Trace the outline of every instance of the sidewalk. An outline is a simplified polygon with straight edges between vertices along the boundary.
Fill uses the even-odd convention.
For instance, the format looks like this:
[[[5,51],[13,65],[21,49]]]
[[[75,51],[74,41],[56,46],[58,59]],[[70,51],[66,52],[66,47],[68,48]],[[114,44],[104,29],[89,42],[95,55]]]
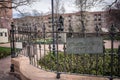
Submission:
[[[7,57],[3,59],[0,59],[0,80],[19,80],[17,78],[12,75],[9,75],[10,70],[11,60],[10,56]]]
[[[4,44],[0,44],[1,47],[10,47],[10,43],[6,43]]]

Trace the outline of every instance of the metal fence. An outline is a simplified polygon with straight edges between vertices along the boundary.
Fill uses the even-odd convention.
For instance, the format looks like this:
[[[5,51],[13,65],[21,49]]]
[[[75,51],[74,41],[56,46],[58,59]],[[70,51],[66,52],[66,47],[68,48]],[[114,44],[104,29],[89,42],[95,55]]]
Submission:
[[[113,47],[114,43],[114,40],[115,36],[119,36],[119,33],[116,33],[111,30],[109,33],[100,33],[96,26],[96,33],[88,33],[82,34],[84,33],[73,32],[57,31],[53,33],[54,32],[47,32],[44,28],[43,30],[45,31],[41,32],[37,31],[35,27],[35,29],[31,29],[31,27],[17,27],[12,24],[11,27],[12,27],[11,32],[11,56],[12,58],[22,55],[29,57],[30,61],[30,64],[38,68],[40,68],[48,71],[52,71],[57,73],[57,78],[60,78],[60,74],[65,73],[71,73],[87,75],[102,76],[108,77],[111,80],[114,78],[120,77],[120,45],[118,49],[116,49]],[[73,52],[72,53],[68,53],[67,49],[68,45],[67,46],[68,42],[66,38],[72,39],[79,38],[79,39],[84,38],[99,38],[101,37],[103,40],[103,42],[102,53],[77,53],[77,54]],[[110,39],[111,41],[111,49],[106,49],[104,45],[104,40],[106,37]],[[71,48],[70,48],[72,51],[72,46],[70,45]],[[53,40],[53,36],[54,34],[54,38]]]

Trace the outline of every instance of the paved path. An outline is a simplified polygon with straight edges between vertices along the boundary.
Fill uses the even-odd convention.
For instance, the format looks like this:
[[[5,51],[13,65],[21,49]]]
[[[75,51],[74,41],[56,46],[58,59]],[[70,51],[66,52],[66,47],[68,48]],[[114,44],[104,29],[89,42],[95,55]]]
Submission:
[[[10,43],[6,43],[4,44],[0,44],[1,47],[10,47]]]
[[[0,80],[19,80],[17,78],[12,75],[9,75],[10,67],[11,61],[10,63],[11,59],[10,56],[7,57],[3,59],[0,59]]]
[[[109,40],[104,40],[105,44],[105,48],[111,48],[111,41]],[[114,41],[114,48],[118,48],[118,47],[120,44],[120,42],[118,41]],[[0,46],[5,47],[10,47],[10,43],[6,43],[4,44],[0,44]]]
[[[19,80],[12,75],[9,75],[10,67],[11,61],[10,63],[11,60],[10,55],[9,57],[2,59],[0,59],[0,80]],[[71,79],[72,77],[70,76],[66,78],[68,78],[70,78],[66,80],[93,80],[91,79],[87,79],[86,77],[82,79],[83,78],[79,79]],[[0,44],[0,46],[5,47],[10,47],[10,43],[6,43],[8,44]],[[117,45],[117,47],[120,43],[116,43]],[[64,49],[62,48],[58,47],[61,49]],[[116,79],[116,80],[120,80],[120,79]],[[48,50],[48,45],[47,48]],[[64,76],[66,77],[66,75]],[[110,46],[110,45],[109,44],[109,46]],[[63,47],[63,46],[62,45],[62,47]],[[43,52],[42,51],[42,53],[43,53]],[[38,54],[38,56],[39,56],[39,55]],[[44,74],[43,73],[43,75],[44,75]],[[46,77],[47,79],[47,76]],[[75,78],[76,78],[77,77],[75,77]],[[52,79],[51,78],[51,80],[52,80]],[[96,78],[96,80],[97,80],[97,79]],[[105,78],[105,80],[106,80],[106,79]],[[108,79],[107,78],[107,80],[108,80]],[[73,77],[73,78],[74,78],[74,77]]]

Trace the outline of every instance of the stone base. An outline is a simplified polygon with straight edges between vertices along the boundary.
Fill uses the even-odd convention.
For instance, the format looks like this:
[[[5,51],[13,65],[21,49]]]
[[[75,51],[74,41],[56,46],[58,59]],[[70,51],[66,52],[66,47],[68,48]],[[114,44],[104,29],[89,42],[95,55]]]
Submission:
[[[21,80],[57,80],[56,77],[57,74],[56,74],[52,72],[48,72],[37,68],[29,64],[29,59],[26,57],[22,56],[20,57],[19,57],[11,59],[11,63],[14,64],[15,68],[15,74],[16,72],[19,76],[20,75]],[[66,74],[62,74],[61,73],[60,78],[59,80],[110,80],[108,78],[100,77],[86,76],[74,75]],[[120,80],[120,79],[113,79],[116,80]]]

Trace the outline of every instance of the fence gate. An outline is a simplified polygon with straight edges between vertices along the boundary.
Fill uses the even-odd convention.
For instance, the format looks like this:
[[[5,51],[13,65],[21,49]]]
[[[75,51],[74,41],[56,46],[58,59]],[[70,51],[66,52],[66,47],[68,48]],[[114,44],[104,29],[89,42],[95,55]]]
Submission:
[[[114,80],[112,79],[115,78],[120,77],[120,46],[118,49],[114,49],[113,45],[114,43],[114,37],[119,35],[119,34],[112,31],[112,30],[108,33],[100,33],[98,27],[96,27],[96,33],[83,33],[73,32],[73,31],[70,24],[69,31],[67,32],[63,31],[65,30],[59,29],[57,31],[51,32],[47,32],[44,24],[43,27],[43,31],[41,32],[36,30],[38,29],[34,26],[32,28],[28,26],[24,27],[17,27],[12,24],[11,27],[12,27],[11,32],[11,56],[12,58],[22,55],[29,57],[30,61],[30,64],[37,67],[48,71],[52,71],[57,73],[57,77],[55,78],[60,78],[60,74],[65,73],[73,73],[78,74],[100,76],[109,77],[110,80]],[[104,40],[106,37],[110,37],[111,41],[111,49],[106,49],[104,45]]]

